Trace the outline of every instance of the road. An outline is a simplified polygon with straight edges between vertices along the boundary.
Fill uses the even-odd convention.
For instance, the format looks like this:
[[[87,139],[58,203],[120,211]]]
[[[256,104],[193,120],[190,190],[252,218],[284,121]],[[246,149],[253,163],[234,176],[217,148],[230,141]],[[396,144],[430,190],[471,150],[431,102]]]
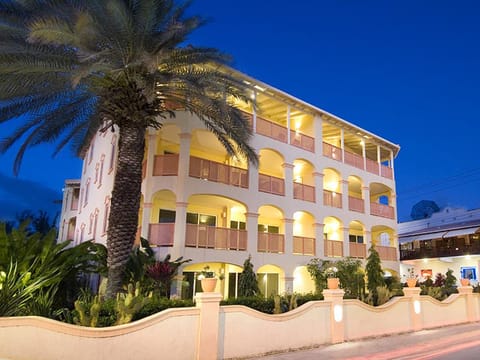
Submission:
[[[366,339],[361,341],[355,341],[332,345],[327,345],[312,349],[278,354],[254,358],[264,360],[318,360],[334,359],[351,360],[426,360],[430,359],[443,360],[480,360],[480,323],[471,323],[462,325],[452,326],[397,335]]]

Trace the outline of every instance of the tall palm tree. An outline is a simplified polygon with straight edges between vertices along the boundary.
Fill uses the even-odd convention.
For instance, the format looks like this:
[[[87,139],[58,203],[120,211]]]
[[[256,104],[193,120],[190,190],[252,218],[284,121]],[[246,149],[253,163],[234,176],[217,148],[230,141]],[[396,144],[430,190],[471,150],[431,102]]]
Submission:
[[[228,153],[244,156],[256,165],[258,161],[255,151],[248,144],[252,134],[241,112],[235,107],[230,99],[249,101],[247,86],[224,69],[230,59],[217,49],[185,46],[186,37],[205,22],[200,16],[186,16],[187,3],[178,4],[173,0],[0,0],[0,123],[9,121],[16,125],[14,131],[0,142],[0,152],[4,152],[17,142],[21,143],[14,165],[14,172],[18,173],[24,153],[29,148],[43,142],[56,142],[54,154],[70,143],[77,155],[82,156],[96,132],[118,129],[119,135],[118,157],[113,189],[108,231],[108,281],[107,296],[112,297],[120,290],[123,271],[135,238],[140,200],[145,137],[148,128],[160,128],[164,119],[175,115],[168,104],[174,103],[197,115],[222,144]]]

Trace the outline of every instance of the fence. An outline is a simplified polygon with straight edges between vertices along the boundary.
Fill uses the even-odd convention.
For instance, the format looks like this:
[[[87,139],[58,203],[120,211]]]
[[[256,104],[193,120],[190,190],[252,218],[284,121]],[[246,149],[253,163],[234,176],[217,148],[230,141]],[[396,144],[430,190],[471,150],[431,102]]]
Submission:
[[[480,294],[472,294],[472,286],[459,287],[459,292],[440,302],[428,296],[420,296],[420,288],[404,288],[404,297],[395,297],[387,303],[375,308],[356,300],[343,300],[344,290],[324,290],[324,301],[311,301],[292,311],[277,315],[267,315],[242,306],[218,306],[222,297],[219,293],[201,293],[196,295],[196,307],[167,310],[130,324],[107,328],[85,328],[36,317],[0,318],[0,358],[49,360],[64,359],[146,359],[196,359],[207,360],[249,357],[267,353],[287,351],[291,349],[337,343],[375,336],[386,335],[476,321],[480,320]]]

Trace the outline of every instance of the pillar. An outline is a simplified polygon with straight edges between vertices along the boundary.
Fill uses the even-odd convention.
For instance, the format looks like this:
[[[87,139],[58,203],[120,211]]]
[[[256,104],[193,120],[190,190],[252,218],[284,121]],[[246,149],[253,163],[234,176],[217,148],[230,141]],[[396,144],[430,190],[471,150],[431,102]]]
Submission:
[[[409,298],[410,303],[409,310],[410,310],[411,328],[412,331],[418,331],[423,329],[423,323],[421,311],[422,311],[421,307],[420,296],[421,289],[418,287],[414,287],[410,288],[406,286],[403,290],[405,297]]]
[[[258,219],[259,215],[260,214],[256,213],[246,212],[248,213],[245,213],[246,218],[247,240],[247,251],[251,253],[256,253],[257,251],[258,235]]]
[[[325,247],[324,240],[324,224],[322,223],[315,223],[314,225],[313,223],[315,230],[315,256],[319,258],[323,258],[325,256],[324,251]]]
[[[153,204],[150,202],[144,202],[143,206],[143,210],[141,224],[141,236],[146,239],[150,238],[149,237],[149,227],[151,219],[151,212]]]
[[[285,218],[284,220],[283,218],[284,226],[284,242],[285,240],[284,249],[284,254],[288,255],[292,255],[293,253],[293,226],[294,220]]]
[[[293,199],[293,170],[294,166],[293,164],[283,163],[282,166],[284,169],[285,192],[285,195],[286,199]]]
[[[314,119],[314,126],[315,148],[315,152],[317,156],[320,155],[320,157],[323,153],[323,121],[321,117],[317,115]],[[322,187],[323,189],[323,185],[322,183]]]
[[[198,293],[195,295],[196,307],[200,309],[198,328],[196,352],[196,360],[217,360],[219,351],[218,347],[219,323],[219,309],[222,298],[221,294],[217,293]]]
[[[315,190],[316,204],[318,204],[318,206],[323,206],[323,182],[324,174],[319,172],[315,172],[313,173],[315,184]]]
[[[189,175],[190,148],[191,138],[191,133],[180,133],[180,146],[178,166],[177,185],[177,192],[176,190],[177,197],[177,201],[187,201],[187,199],[183,198],[185,182]]]
[[[332,344],[340,343],[344,341],[344,325],[343,302],[344,290],[340,289],[330,290],[326,288],[323,292],[324,297],[324,301],[330,303],[330,317],[331,339]]]
[[[363,186],[362,189],[362,197],[364,201],[364,210],[365,214],[370,215],[370,196],[369,187],[365,186]]]
[[[174,243],[172,249],[172,258],[174,259],[183,256],[184,251],[185,247],[186,227],[186,217],[188,202],[176,202],[176,213],[174,229]]]
[[[341,180],[342,201],[342,207],[344,210],[348,210],[349,208],[349,197],[348,184],[348,180]]]
[[[473,322],[478,321],[479,317],[478,311],[478,307],[476,306],[477,302],[473,295],[473,287],[471,286],[461,286],[457,288],[458,292],[461,296],[465,296],[466,310],[467,321],[469,322]]]
[[[145,179],[143,179],[142,187],[142,191],[145,199],[150,199],[152,195],[151,192],[151,183],[153,180],[153,172],[155,160],[155,156],[157,152],[157,141],[158,137],[156,133],[157,132],[148,134],[148,144],[146,158],[146,164]]]
[[[342,162],[346,161],[344,160],[345,158],[345,154],[344,137],[344,132],[343,128],[339,130],[341,130],[341,146]]]
[[[343,237],[343,257],[346,257],[350,255],[350,250],[349,243],[350,245],[349,238],[349,229],[348,227],[344,227],[339,229],[342,231]]]
[[[366,251],[366,255],[368,258],[368,254],[370,247],[371,249],[372,244],[371,231],[365,230],[363,232],[364,240]]]

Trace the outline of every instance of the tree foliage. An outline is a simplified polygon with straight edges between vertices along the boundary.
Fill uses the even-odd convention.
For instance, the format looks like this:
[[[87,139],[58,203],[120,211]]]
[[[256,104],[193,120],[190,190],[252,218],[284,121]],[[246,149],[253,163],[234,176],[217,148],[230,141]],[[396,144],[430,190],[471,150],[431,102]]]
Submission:
[[[256,296],[260,295],[260,289],[259,289],[256,275],[253,269],[253,265],[251,262],[251,257],[250,255],[245,261],[243,265],[243,270],[239,277],[238,293],[239,297],[247,297]]]
[[[186,15],[189,3],[178,3],[173,0],[153,1],[131,0],[69,0],[65,1],[47,0],[8,0],[0,1],[1,42],[0,63],[0,124],[21,117],[23,121],[0,144],[0,154],[19,142],[19,148],[14,164],[14,172],[18,174],[25,150],[41,143],[56,143],[55,154],[69,143],[77,155],[82,156],[96,132],[118,129],[118,156],[112,195],[108,232],[108,283],[107,296],[111,298],[121,289],[123,275],[136,234],[142,181],[142,164],[145,147],[145,136],[148,128],[159,129],[165,120],[174,116],[173,108],[178,107],[196,115],[216,137],[230,155],[240,154],[255,165],[259,162],[255,151],[248,143],[253,132],[240,110],[235,107],[235,101],[250,102],[251,92],[246,84],[225,67],[230,58],[216,49],[185,45],[189,35],[205,22],[202,17]]]
[[[367,282],[367,287],[370,294],[372,298],[373,305],[378,305],[378,287],[385,287],[384,272],[381,266],[381,260],[379,255],[374,246],[372,245],[369,250],[369,255],[367,258],[366,266]]]

